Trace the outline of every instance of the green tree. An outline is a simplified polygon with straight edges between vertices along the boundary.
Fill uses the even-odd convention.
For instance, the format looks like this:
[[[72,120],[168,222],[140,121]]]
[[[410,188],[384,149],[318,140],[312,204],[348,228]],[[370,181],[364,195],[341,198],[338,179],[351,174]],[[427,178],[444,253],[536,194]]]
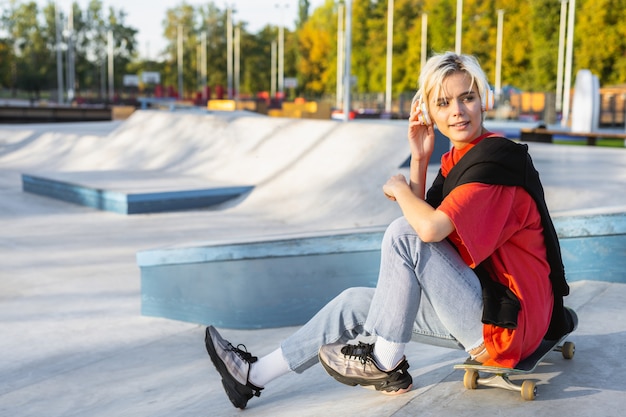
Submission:
[[[277,40],[277,27],[266,26],[255,36],[246,33],[242,40],[242,57],[243,61],[241,91],[250,94],[256,92],[270,91],[271,87],[271,49],[272,42]],[[286,46],[289,43],[285,42]]]
[[[577,67],[590,69],[604,84],[618,84],[626,82],[626,39],[626,0],[587,0],[577,8],[576,37],[576,59]]]
[[[182,44],[183,72],[182,76],[183,80],[183,91],[178,91],[179,97],[186,97],[188,93],[196,90],[197,84],[197,50],[196,46],[199,40],[197,28],[197,21],[194,7],[183,1],[180,5],[167,9],[164,30],[164,35],[168,42],[167,50],[169,66],[166,69],[164,76],[165,83],[171,86],[175,86],[176,91],[179,87],[178,78],[178,67],[179,45],[178,41],[179,31],[181,29],[183,41]]]
[[[532,80],[525,80],[521,83],[526,89],[540,91],[554,91],[556,84],[556,76],[558,55],[555,53],[558,49],[560,9],[560,3],[549,0],[536,1],[531,3],[531,9],[529,25],[531,35],[532,49],[532,53],[529,58],[531,72],[533,76]]]
[[[0,38],[0,88],[8,88],[12,85],[11,80],[13,57],[11,51],[11,46],[9,40],[5,38]]]
[[[129,70],[131,63],[137,59],[138,54],[136,37],[137,33],[137,29],[126,24],[126,12],[122,10],[116,10],[110,6],[103,29],[110,30],[113,36],[114,68],[114,72],[115,76],[114,85],[118,88],[123,85],[123,77],[126,73],[132,74],[137,73]],[[94,65],[97,65],[97,61],[93,61]]]
[[[125,12],[121,11],[117,12],[113,7],[109,8],[107,17],[104,12],[102,0],[90,0],[86,9],[82,10],[76,1],[71,6],[71,13],[61,13],[61,20],[64,24],[65,43],[67,48],[70,40],[68,36],[72,37],[75,74],[75,88],[77,97],[87,92],[97,93],[101,97],[104,92],[106,83],[108,79],[108,32],[111,31],[113,35],[114,67],[114,84],[118,91],[122,85],[122,79],[128,64],[136,56],[136,42],[135,38],[137,30],[125,24]],[[53,19],[52,4],[47,14],[49,21]]]
[[[337,29],[337,15],[333,0],[327,0],[324,5],[316,9],[298,32],[298,46],[299,60],[297,66],[298,75],[302,90],[312,97],[319,97],[326,93],[334,91],[336,85]]]
[[[475,55],[483,67],[490,80],[494,79],[488,76],[494,74],[496,42],[496,29],[497,13],[494,0],[467,0],[463,2],[462,46],[462,52]]]
[[[417,87],[421,63],[422,45],[422,27],[423,1],[418,2],[411,0],[396,0],[394,9],[394,37],[393,50],[394,54],[393,61],[393,81],[392,85],[394,94],[406,93],[408,92],[413,93]]]
[[[32,1],[24,4],[12,4],[16,7],[9,9],[9,13],[5,15],[5,25],[8,29],[9,35],[12,40],[13,55],[11,69],[11,83],[13,87],[27,91],[34,97],[40,97],[41,91],[47,87],[50,79],[49,75],[52,71],[51,64],[51,53],[48,48],[49,42],[45,35],[50,32],[42,29],[42,24],[38,21],[39,10],[36,2]]]
[[[310,2],[309,0],[298,0],[298,17],[296,23],[297,30],[298,28],[299,30],[306,21],[307,21],[309,16]]]
[[[207,79],[208,86],[226,86],[227,82],[226,38],[226,10],[222,11],[211,1],[208,5],[199,7],[198,12],[200,19],[199,27],[201,31],[206,32],[207,40]]]
[[[430,56],[434,53],[438,53],[446,51],[454,50],[455,46],[456,12],[456,0],[424,0],[424,10],[428,15],[428,47],[429,51],[428,56]]]
[[[504,11],[503,22],[503,48],[502,81],[503,85],[509,84],[521,88],[525,88],[533,83],[534,75],[530,72],[532,53],[532,42],[533,34],[528,23],[527,16],[531,15],[531,7],[530,2],[521,2],[517,0],[500,0],[496,7]],[[494,80],[495,74],[489,72],[490,79]],[[552,47],[553,52],[557,50],[558,44]],[[494,52],[494,64],[495,62],[495,49]]]

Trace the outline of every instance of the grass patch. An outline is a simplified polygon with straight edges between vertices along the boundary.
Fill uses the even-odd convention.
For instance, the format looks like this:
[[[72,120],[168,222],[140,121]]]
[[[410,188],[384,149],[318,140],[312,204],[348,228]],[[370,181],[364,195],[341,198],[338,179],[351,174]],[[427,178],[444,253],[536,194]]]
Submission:
[[[619,138],[597,138],[595,146],[608,147],[625,148],[625,139]],[[571,140],[565,140],[555,139],[552,141],[556,144],[567,145],[572,145],[587,146],[586,143],[587,143],[586,139]]]

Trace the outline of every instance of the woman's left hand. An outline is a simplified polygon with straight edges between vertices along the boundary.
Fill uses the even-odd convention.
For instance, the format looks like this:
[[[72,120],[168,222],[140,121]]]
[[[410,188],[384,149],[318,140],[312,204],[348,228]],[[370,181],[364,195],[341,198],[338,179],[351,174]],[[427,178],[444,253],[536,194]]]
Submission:
[[[401,174],[397,174],[388,179],[388,180],[383,186],[383,191],[385,195],[388,199],[392,201],[396,201],[396,196],[401,187],[409,187],[405,176]]]

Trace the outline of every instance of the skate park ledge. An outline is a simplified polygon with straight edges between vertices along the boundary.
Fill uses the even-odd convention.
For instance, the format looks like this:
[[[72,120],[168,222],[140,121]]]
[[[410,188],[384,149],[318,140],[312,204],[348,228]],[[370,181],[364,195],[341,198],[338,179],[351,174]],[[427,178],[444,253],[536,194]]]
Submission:
[[[168,175],[162,172],[130,171],[85,171],[81,172],[49,172],[33,174],[29,173],[22,173],[22,187],[23,191],[101,210],[127,215],[166,212],[210,207],[238,197],[251,191],[255,187],[246,185],[235,185],[213,184],[205,180],[178,175]],[[135,182],[129,184],[129,178],[135,178]]]
[[[385,226],[281,236],[270,239],[252,239],[245,241],[197,242],[184,245],[140,251],[135,255],[141,274],[141,307],[143,315],[236,329],[256,329],[300,325],[307,321],[324,305],[345,288],[356,286],[376,286],[380,257],[379,250]],[[589,280],[626,283],[626,210],[618,212],[583,213],[555,216],[553,221],[560,240],[562,255],[568,281]]]

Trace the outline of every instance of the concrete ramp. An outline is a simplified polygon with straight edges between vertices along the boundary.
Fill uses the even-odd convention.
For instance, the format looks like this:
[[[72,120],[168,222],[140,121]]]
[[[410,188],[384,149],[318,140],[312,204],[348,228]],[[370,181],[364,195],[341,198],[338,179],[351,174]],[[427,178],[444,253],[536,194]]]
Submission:
[[[255,186],[254,192],[217,208],[224,211],[238,204],[237,210],[245,217],[252,215],[264,222],[309,230],[327,229],[384,224],[399,215],[396,205],[386,202],[381,191],[382,185],[391,174],[409,171],[399,166],[408,158],[405,123],[374,122],[345,124],[334,121],[270,118],[238,113],[205,114],[150,111],[139,111],[104,137],[74,135],[69,137],[44,131],[26,140],[13,139],[15,143],[23,143],[8,155],[8,167],[14,161],[37,168],[24,173],[29,175],[57,177],[83,184],[107,182],[119,177],[118,172],[137,173],[136,188],[141,188],[141,171],[149,171],[153,178],[161,173],[164,178],[193,178],[209,187],[213,184],[228,184],[233,187]],[[447,140],[441,137],[440,154],[447,149]]]

